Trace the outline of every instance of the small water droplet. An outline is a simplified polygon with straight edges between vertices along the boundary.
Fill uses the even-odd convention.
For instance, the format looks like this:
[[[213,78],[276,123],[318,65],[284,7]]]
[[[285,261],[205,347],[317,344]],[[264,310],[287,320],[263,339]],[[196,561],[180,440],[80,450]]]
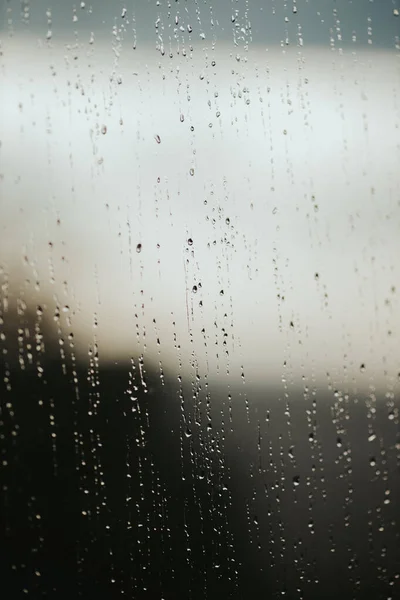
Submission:
[[[142,248],[142,244],[140,243],[138,243],[136,247],[136,252],[139,253],[141,252]]]

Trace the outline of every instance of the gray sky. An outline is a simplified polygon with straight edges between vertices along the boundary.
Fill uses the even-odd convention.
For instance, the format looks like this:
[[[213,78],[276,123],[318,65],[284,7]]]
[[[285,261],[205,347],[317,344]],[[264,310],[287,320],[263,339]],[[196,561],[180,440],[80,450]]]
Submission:
[[[186,42],[200,40],[202,35],[207,40],[236,40],[240,47],[247,42],[270,45],[288,41],[290,45],[296,45],[301,36],[304,45],[315,44],[329,45],[334,37],[336,46],[367,45],[369,39],[374,46],[393,48],[399,43],[400,17],[395,14],[400,8],[400,0],[291,0],[285,3],[275,0],[177,0],[168,2],[164,0],[120,0],[116,2],[97,0],[83,2],[70,0],[0,0],[0,20],[2,32],[8,29],[18,32],[27,28],[36,35],[45,37],[50,26],[53,37],[69,30],[85,36],[92,30],[96,34],[111,32],[113,26],[124,27],[126,39],[136,39],[138,44],[161,37],[165,45],[177,32]],[[46,12],[50,7],[52,23],[48,25]]]

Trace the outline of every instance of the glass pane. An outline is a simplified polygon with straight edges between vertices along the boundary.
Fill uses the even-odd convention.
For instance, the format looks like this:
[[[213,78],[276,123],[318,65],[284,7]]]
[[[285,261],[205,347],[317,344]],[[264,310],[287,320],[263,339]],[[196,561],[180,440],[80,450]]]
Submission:
[[[275,598],[397,598],[400,584],[398,504],[400,499],[399,385],[400,381],[399,304],[400,269],[399,12],[396,3],[275,1],[96,3],[23,0],[1,3],[0,214],[0,315],[2,535],[7,547],[1,573],[10,598],[26,597],[241,598],[251,595]]]

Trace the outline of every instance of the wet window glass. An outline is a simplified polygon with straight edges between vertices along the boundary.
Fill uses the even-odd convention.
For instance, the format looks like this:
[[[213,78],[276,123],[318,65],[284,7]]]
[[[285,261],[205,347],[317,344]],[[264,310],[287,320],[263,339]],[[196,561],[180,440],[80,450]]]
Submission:
[[[149,0],[127,2],[39,0],[0,1],[0,406],[2,586],[6,598],[149,598],[168,599],[255,598],[395,600],[400,597],[399,511],[400,261],[400,6],[398,1],[326,0]]]

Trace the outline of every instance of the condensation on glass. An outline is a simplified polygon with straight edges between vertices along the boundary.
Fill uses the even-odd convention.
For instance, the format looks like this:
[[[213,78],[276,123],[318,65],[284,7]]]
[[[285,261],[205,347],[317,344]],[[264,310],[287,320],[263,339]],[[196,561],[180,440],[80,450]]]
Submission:
[[[262,594],[272,598],[395,598],[400,594],[399,525],[398,521],[400,445],[399,428],[400,150],[399,7],[396,2],[280,2],[256,0],[96,3],[26,1],[1,3],[0,214],[1,498],[7,557],[1,571],[13,597],[47,597],[238,598]]]

